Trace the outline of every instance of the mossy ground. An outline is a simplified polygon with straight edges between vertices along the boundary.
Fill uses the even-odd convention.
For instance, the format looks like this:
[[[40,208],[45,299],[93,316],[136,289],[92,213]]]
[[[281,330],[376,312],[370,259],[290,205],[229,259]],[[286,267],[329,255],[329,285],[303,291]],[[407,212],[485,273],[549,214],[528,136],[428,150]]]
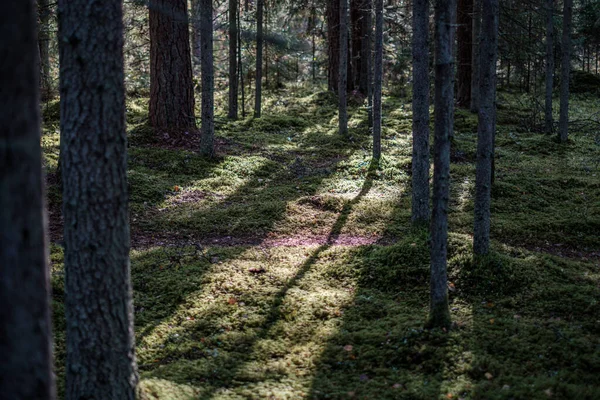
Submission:
[[[561,146],[549,136],[523,131],[518,123],[519,109],[513,95],[501,94],[497,141],[497,179],[493,190],[492,231],[494,254],[475,264],[471,253],[476,117],[467,112],[457,111],[453,149],[449,269],[453,329],[448,332],[423,330],[428,310],[428,232],[410,227],[410,190],[411,122],[410,105],[397,98],[384,99],[383,158],[378,165],[372,165],[365,109],[351,109],[350,140],[338,137],[335,103],[329,94],[300,89],[268,95],[264,118],[229,122],[221,115],[217,120],[219,158],[206,162],[190,150],[164,146],[146,129],[146,99],[128,100],[131,216],[134,247],[131,254],[137,349],[143,399],[347,399],[600,399],[600,145],[592,131],[572,131],[570,142]],[[60,385],[64,375],[64,333],[62,248],[52,244],[56,367]],[[49,173],[56,168],[58,143],[56,103],[46,106],[43,145]],[[583,98],[572,100],[573,115],[593,114],[595,104]],[[57,210],[61,193],[52,183],[49,188],[50,209]]]

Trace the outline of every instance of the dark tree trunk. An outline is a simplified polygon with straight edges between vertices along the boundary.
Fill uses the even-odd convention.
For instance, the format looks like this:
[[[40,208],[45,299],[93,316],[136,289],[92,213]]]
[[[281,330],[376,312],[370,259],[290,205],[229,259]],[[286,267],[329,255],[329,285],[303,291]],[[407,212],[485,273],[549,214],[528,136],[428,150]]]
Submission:
[[[479,63],[480,61],[480,42],[481,20],[481,4],[482,0],[473,0],[472,32],[472,57],[471,86],[471,96],[470,109],[472,113],[477,113],[479,108],[479,89],[480,67]],[[509,70],[510,72],[510,65]]]
[[[257,27],[256,52],[256,80],[255,103],[254,118],[260,118],[261,114],[262,98],[262,68],[263,35],[263,12],[264,0],[257,0],[257,11],[256,9]]]
[[[553,6],[554,0],[546,0],[547,23],[546,24],[546,52],[545,65],[546,69],[545,82],[545,132],[548,134],[552,134],[553,130],[553,115],[552,111],[553,93],[554,65],[553,40]]]
[[[187,0],[151,0],[149,4],[150,46],[150,72],[151,78],[150,89],[149,117],[152,126],[158,130],[187,130],[195,128],[194,105],[194,98],[187,12]]]
[[[430,89],[429,66],[429,0],[413,0],[413,40],[412,45],[413,67],[413,96],[412,100],[413,120],[412,184],[412,222],[418,224],[428,222],[430,218],[429,199],[429,137],[430,133],[429,126],[429,93]]]
[[[372,0],[366,0],[367,13],[366,14],[366,25],[367,27],[365,49],[365,62],[367,70],[367,97],[368,119],[369,126],[373,126],[373,79],[372,36],[372,6],[373,8]]]
[[[359,57],[360,61],[360,73],[357,87],[361,93],[366,96],[369,96],[369,79],[370,57],[370,33],[371,25],[370,21],[371,15],[371,0],[363,0],[361,8],[361,49]]]
[[[38,37],[40,68],[41,80],[40,78],[42,99],[47,99],[52,97],[53,88],[52,81],[50,74],[50,60],[49,56],[50,42],[50,26],[51,8],[49,0],[38,0],[38,12],[39,18]]]
[[[55,399],[54,380],[52,366],[49,296],[49,272],[47,262],[44,195],[43,191],[40,133],[38,49],[36,31],[35,4],[33,0],[23,0],[4,3],[0,15],[0,77],[2,81],[0,88],[0,337],[0,397],[8,399]]]
[[[128,202],[127,183],[127,144],[125,128],[125,98],[124,89],[122,0],[113,0],[91,3],[87,0],[58,0],[61,25],[60,40],[61,147],[62,159],[66,294],[67,346],[66,399],[134,399],[137,380],[134,351],[132,292],[130,283]]]
[[[458,0],[457,27],[457,42],[458,46],[457,53],[457,106],[464,108],[469,108],[471,101],[472,56],[472,22],[473,0]]]
[[[347,93],[345,89],[347,85],[348,55],[348,0],[340,0],[340,5],[339,10],[340,14],[339,21],[340,21],[339,30],[339,41],[340,45],[339,52],[338,92],[339,104],[339,133],[343,136],[348,136],[347,115]]]
[[[377,160],[381,157],[381,136],[382,114],[382,87],[383,65],[383,0],[375,0],[375,46],[374,69],[374,82],[373,105],[373,158]]]
[[[328,52],[328,90],[337,93],[339,77],[340,45],[340,30],[339,32],[340,17],[339,0],[329,0],[327,3],[327,22],[328,32],[327,36]]]
[[[492,167],[494,156],[495,117],[496,113],[495,105],[496,89],[496,66],[498,43],[498,25],[499,11],[498,0],[483,0],[482,37],[481,48],[480,107],[478,117],[478,132],[476,178],[476,189],[474,211],[474,239],[473,246],[475,256],[488,255],[490,248],[490,212],[492,173]]]
[[[200,0],[201,6],[200,20],[201,38],[201,79],[202,83],[201,112],[201,136],[200,153],[206,157],[213,157],[214,153],[214,76],[213,53],[213,15],[212,0]]]
[[[348,89],[352,91],[356,89],[363,95],[367,96],[367,79],[366,48],[366,42],[367,29],[366,22],[367,0],[350,0],[351,4],[350,16],[351,20],[351,73],[352,81],[349,82]]]
[[[428,326],[448,328],[450,323],[447,282],[447,249],[448,225],[447,221],[450,172],[449,168],[450,160],[450,134],[453,124],[454,84],[454,59],[453,55],[454,29],[456,18],[456,0],[436,0],[435,7],[436,28],[435,33],[435,118],[433,204],[431,224],[431,299]]]
[[[563,17],[562,47],[560,97],[559,133],[558,138],[560,142],[566,142],[568,139],[568,118],[569,96],[569,90],[571,47],[572,1],[573,0],[564,0]]]
[[[237,51],[238,39],[237,15],[238,5],[237,0],[229,0],[229,97],[228,118],[235,120],[238,114],[238,82],[237,63],[238,49]]]
[[[201,0],[191,0],[191,11],[192,27],[191,32],[192,56],[193,74],[199,74],[201,67],[201,28],[200,24],[201,16]]]

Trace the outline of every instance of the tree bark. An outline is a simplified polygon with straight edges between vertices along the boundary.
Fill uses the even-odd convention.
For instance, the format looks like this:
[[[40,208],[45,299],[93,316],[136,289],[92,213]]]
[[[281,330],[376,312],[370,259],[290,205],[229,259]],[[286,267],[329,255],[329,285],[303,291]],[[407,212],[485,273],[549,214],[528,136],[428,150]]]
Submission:
[[[457,27],[457,42],[458,46],[457,53],[457,106],[464,108],[470,107],[471,99],[472,58],[472,22],[473,0],[458,0]]]
[[[478,117],[478,130],[475,203],[474,208],[474,238],[473,247],[475,256],[488,255],[490,248],[490,211],[492,176],[492,167],[494,155],[495,116],[496,112],[495,106],[496,88],[496,66],[498,43],[498,25],[499,11],[498,0],[483,0],[482,37],[481,46],[480,107]]]
[[[52,367],[48,257],[46,243],[45,211],[40,140],[40,132],[38,47],[36,25],[35,4],[33,0],[4,2],[0,16],[0,77],[2,81],[0,88],[0,302],[0,351],[2,358],[0,365],[0,397],[8,399],[55,399],[55,391]]]
[[[373,158],[377,160],[381,157],[381,136],[382,114],[382,87],[383,65],[383,0],[375,0],[375,46],[374,69],[374,82],[373,105]]]
[[[412,185],[412,221],[417,224],[429,222],[430,218],[429,199],[429,137],[430,133],[429,126],[429,92],[430,88],[429,67],[429,0],[413,0],[413,39],[412,46],[413,68],[413,96],[412,100],[413,122]]]
[[[367,30],[366,34],[365,53],[366,57],[365,62],[367,70],[367,97],[368,119],[369,126],[373,126],[373,79],[372,36],[372,11],[373,5],[372,0],[366,0],[367,13],[366,14],[366,22]]]
[[[229,0],[229,97],[228,118],[235,120],[238,114],[238,84],[237,61],[238,30],[237,23],[237,13],[238,5],[237,0]]]
[[[328,52],[328,90],[332,92],[337,93],[339,77],[340,47],[340,32],[339,28],[340,20],[340,11],[339,6],[340,4],[338,0],[329,0],[327,3],[327,22],[328,32],[327,36]]]
[[[553,6],[554,0],[546,0],[547,23],[546,26],[546,61],[545,65],[546,69],[545,80],[545,132],[548,134],[552,134],[553,130],[553,115],[552,111],[553,93],[554,65],[553,38]]]
[[[53,88],[50,70],[50,60],[49,56],[50,42],[50,24],[51,10],[49,0],[38,0],[38,10],[39,20],[38,35],[40,68],[41,80],[40,78],[42,99],[47,99],[52,97]]]
[[[558,136],[559,142],[566,142],[568,139],[568,118],[569,96],[569,90],[571,47],[572,4],[572,0],[564,0],[563,17],[562,47],[560,98],[559,132]]]
[[[91,3],[87,0],[59,0],[60,34],[61,155],[62,159],[66,292],[67,348],[66,399],[134,399],[137,380],[134,351],[132,292],[130,283],[128,198],[127,187],[127,142],[125,128],[125,96],[124,89],[122,0],[113,0]]]
[[[479,89],[480,67],[479,63],[480,61],[480,43],[481,21],[481,4],[482,0],[473,0],[472,33],[472,60],[471,83],[471,96],[470,109],[472,113],[477,113],[479,108]]]
[[[358,83],[358,89],[363,95],[368,96],[369,94],[369,79],[370,57],[370,33],[371,25],[370,21],[371,13],[371,0],[363,0],[361,8],[361,45],[359,59],[360,57],[360,71]]]
[[[202,83],[201,102],[201,136],[200,153],[204,156],[209,158],[214,156],[214,76],[213,53],[213,13],[212,0],[200,0],[201,6],[200,20],[201,36],[201,79]]]
[[[450,159],[450,133],[452,129],[454,96],[454,59],[453,55],[454,29],[456,17],[456,0],[436,0],[435,7],[436,28],[435,33],[435,115],[433,204],[431,224],[431,299],[428,326],[446,328],[450,327],[450,320],[447,283],[447,221],[450,173],[449,169]]]
[[[339,22],[340,20],[339,31],[339,68],[338,77],[339,119],[339,133],[343,136],[348,136],[347,115],[347,94],[346,89],[347,85],[348,53],[348,0],[340,0],[340,5],[339,9],[340,13]]]
[[[255,100],[254,118],[260,118],[261,114],[262,98],[262,68],[263,35],[263,12],[264,0],[257,0],[257,8],[256,12],[257,18],[256,64],[256,77]]]
[[[190,49],[186,0],[150,0],[149,5],[150,47],[150,76],[151,74],[149,113],[150,121],[153,128],[164,131],[177,130],[181,131],[195,129],[194,104],[194,98]]]
[[[191,47],[192,55],[193,75],[199,74],[201,67],[201,21],[201,0],[191,0],[191,12],[192,26],[191,39],[192,49]]]

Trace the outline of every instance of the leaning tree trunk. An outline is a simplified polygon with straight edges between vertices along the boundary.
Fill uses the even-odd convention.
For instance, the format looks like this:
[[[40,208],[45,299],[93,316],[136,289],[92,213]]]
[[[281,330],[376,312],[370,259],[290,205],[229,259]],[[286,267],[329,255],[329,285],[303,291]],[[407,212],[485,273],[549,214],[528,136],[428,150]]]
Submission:
[[[375,46],[374,69],[374,82],[373,105],[373,158],[377,160],[381,157],[381,136],[382,114],[382,87],[383,65],[383,0],[375,0]]]
[[[261,114],[262,98],[262,73],[263,63],[262,59],[263,45],[263,14],[264,0],[257,0],[257,8],[256,13],[257,17],[257,28],[256,51],[256,77],[255,100],[254,118],[260,118]]]
[[[554,64],[553,41],[553,6],[554,0],[547,0],[546,3],[547,21],[546,30],[546,61],[545,65],[546,69],[545,80],[545,132],[548,134],[552,134],[553,130],[553,116],[552,112],[553,92]]]
[[[413,40],[412,45],[413,67],[413,96],[412,100],[413,122],[412,184],[412,222],[418,224],[428,222],[430,218],[429,201],[429,137],[430,133],[429,126],[429,93],[430,89],[429,66],[429,0],[413,0]]]
[[[54,399],[55,395],[52,363],[49,297],[49,274],[47,259],[44,198],[40,133],[38,46],[36,32],[35,4],[33,0],[23,0],[4,3],[0,15],[0,78],[3,82],[0,86],[0,335],[0,397],[8,399]]]
[[[480,43],[481,21],[481,8],[482,0],[473,0],[472,32],[472,57],[471,86],[471,96],[470,109],[472,113],[477,113],[479,108],[479,89],[480,67]]]
[[[348,136],[347,93],[346,89],[347,85],[348,39],[348,0],[340,0],[339,12],[340,10],[339,40],[340,45],[339,48],[338,97],[339,101],[339,133],[343,136]]]
[[[229,97],[228,118],[235,120],[238,114],[238,84],[237,61],[237,49],[238,43],[237,39],[238,35],[237,18],[237,14],[238,4],[237,0],[229,0]]]
[[[201,6],[200,20],[201,38],[201,79],[202,83],[201,96],[201,136],[200,153],[206,157],[213,157],[214,153],[214,76],[213,53],[213,35],[212,0],[200,0]]]
[[[480,107],[478,115],[478,132],[476,178],[476,189],[474,209],[474,236],[473,247],[475,256],[488,255],[490,248],[490,212],[492,173],[494,150],[493,146],[495,131],[495,119],[496,111],[495,107],[496,87],[496,66],[498,43],[498,25],[499,11],[498,0],[483,0],[482,36],[480,62],[481,69],[480,86]]]
[[[458,0],[457,29],[457,92],[456,96],[457,100],[457,106],[464,108],[470,107],[471,99],[472,58],[472,22],[473,0]]]
[[[454,96],[454,63],[453,52],[456,0],[436,0],[435,8],[435,108],[434,162],[433,203],[431,226],[431,293],[430,312],[428,326],[448,328],[450,324],[447,282],[447,234],[448,225],[447,221],[450,173],[449,169],[450,159],[450,133],[452,129]]]
[[[66,293],[67,346],[66,399],[134,399],[137,380],[134,351],[132,291],[130,282],[128,197],[127,188],[127,143],[125,127],[125,97],[124,88],[122,0],[106,0],[92,8],[87,0],[59,0],[59,11],[61,19],[60,47],[61,145],[62,158]]]
[[[561,73],[560,98],[559,132],[558,138],[560,142],[566,142],[568,139],[568,118],[569,96],[570,63],[571,51],[571,35],[572,13],[572,0],[564,0],[563,17],[562,48]]]
[[[194,104],[194,97],[193,86],[186,0],[150,0],[149,5],[150,49],[150,93],[149,116],[152,127],[157,130],[168,131],[181,131],[195,129]]]
[[[39,54],[41,81],[41,92],[44,99],[52,97],[52,80],[50,74],[50,60],[49,56],[50,42],[50,24],[51,8],[49,0],[37,0],[38,7],[39,23],[38,32]]]

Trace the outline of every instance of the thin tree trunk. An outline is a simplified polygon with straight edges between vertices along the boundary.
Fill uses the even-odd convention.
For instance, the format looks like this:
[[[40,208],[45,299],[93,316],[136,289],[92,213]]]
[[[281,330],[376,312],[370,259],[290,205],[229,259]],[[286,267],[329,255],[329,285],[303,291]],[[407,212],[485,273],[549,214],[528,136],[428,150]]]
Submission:
[[[201,49],[202,45],[201,40],[201,0],[191,0],[191,14],[192,30],[191,34],[192,50],[192,62],[194,75],[199,73],[201,69]]]
[[[256,80],[255,103],[254,118],[260,118],[261,114],[262,98],[261,100],[262,92],[262,68],[263,36],[263,10],[264,0],[257,0],[257,33],[256,56]]]
[[[311,35],[311,39],[312,55],[311,59],[312,79],[312,83],[316,85],[316,71],[317,67],[316,58],[316,27],[317,21],[316,6],[313,4],[311,11],[312,26]]]
[[[338,94],[339,102],[339,133],[343,136],[348,136],[347,115],[347,93],[346,89],[347,85],[348,59],[348,0],[340,0],[340,4],[339,11],[340,11],[339,40],[340,45],[339,50]]]
[[[480,67],[479,63],[480,61],[480,43],[481,21],[481,4],[482,0],[473,0],[473,13],[472,22],[473,26],[472,33],[472,57],[471,86],[471,96],[470,109],[472,113],[477,113],[479,109],[479,89]]]
[[[564,0],[563,17],[562,48],[561,73],[560,98],[559,134],[558,136],[559,142],[566,142],[568,139],[568,118],[569,96],[569,90],[571,47],[571,35],[572,13],[572,0]]]
[[[553,41],[553,6],[554,0],[546,0],[547,23],[546,28],[546,57],[545,94],[545,132],[548,134],[552,134],[553,130],[552,98],[553,92],[554,64]]]
[[[100,13],[98,7],[90,7],[89,0],[59,0],[59,10],[61,17],[60,66],[61,106],[61,136],[65,256],[67,341],[66,399],[134,399],[137,380],[134,351],[133,311],[129,256],[130,245],[127,182],[127,141],[125,127],[125,96],[124,89],[122,0],[103,0]]]
[[[490,248],[490,213],[492,170],[492,163],[494,156],[493,146],[495,131],[496,68],[498,37],[498,0],[483,0],[483,14],[481,50],[480,107],[478,118],[478,130],[475,203],[474,218],[474,238],[473,247],[475,256],[488,255]]]
[[[383,0],[375,0],[375,46],[374,69],[374,82],[373,105],[373,158],[377,160],[381,157],[381,137],[382,115],[382,87],[383,65]]]
[[[241,31],[242,30],[238,29],[237,36],[239,46],[238,47],[238,66],[239,76],[241,91],[241,98],[242,118],[246,118],[245,103],[245,94],[244,77],[242,59],[242,50]],[[240,11],[238,8],[237,13],[237,26],[240,27]]]
[[[264,69],[265,87],[268,92],[269,88],[269,78],[268,80],[269,75],[268,48],[268,40],[266,41],[263,40],[264,52]],[[265,20],[264,26],[265,34],[268,38],[268,30],[269,20],[268,5],[267,0],[263,0],[263,7],[265,16],[264,20]]]
[[[0,16],[0,78],[3,82],[0,86],[0,335],[0,397],[8,399],[55,399],[55,391],[51,347],[49,270],[47,263],[45,212],[40,135],[39,89],[40,75],[38,60],[39,51],[36,33],[35,4],[33,0],[25,1],[4,2]]]
[[[214,156],[214,76],[213,53],[213,13],[212,0],[200,0],[201,4],[200,22],[201,34],[201,79],[202,83],[201,114],[201,136],[200,153],[204,156],[209,158]]]
[[[368,123],[371,128],[373,125],[373,79],[372,36],[372,11],[373,5],[372,0],[366,0],[366,5],[367,9],[366,16],[366,21],[367,29],[366,36],[367,38],[365,46],[366,46],[365,50],[366,58],[365,62],[367,67],[367,97],[368,119]]]
[[[435,33],[435,121],[434,160],[433,205],[431,224],[431,300],[428,326],[448,328],[450,323],[447,282],[447,249],[448,225],[447,221],[450,173],[449,167],[450,161],[450,133],[452,129],[454,96],[454,61],[453,52],[456,0],[436,0],[435,7],[436,28]]]
[[[338,93],[339,74],[340,68],[339,64],[340,60],[340,33],[339,29],[340,25],[340,12],[339,8],[340,2],[337,0],[327,0],[327,31],[328,69],[328,90],[335,93]]]
[[[38,4],[39,24],[38,33],[39,53],[41,81],[41,93],[44,100],[52,97],[53,88],[52,81],[50,74],[50,60],[49,56],[50,52],[50,24],[51,10],[49,0],[38,0]]]
[[[430,89],[429,66],[429,0],[413,0],[413,39],[412,46],[413,68],[413,96],[412,100],[413,122],[412,184],[412,222],[418,224],[430,221],[429,196],[429,137],[430,133],[429,126],[429,93]]]
[[[370,49],[370,36],[369,31],[371,28],[370,20],[371,8],[371,0],[362,0],[361,7],[361,32],[360,61],[360,71],[358,83],[359,92],[368,97],[369,93],[369,87]]]
[[[237,48],[238,44],[238,32],[237,19],[238,5],[237,0],[229,0],[229,97],[228,118],[235,120],[238,114],[238,83],[237,62],[238,52]]]
[[[458,0],[457,43],[457,92],[456,97],[458,106],[464,108],[470,107],[471,99],[472,60],[472,22],[473,0]]]

